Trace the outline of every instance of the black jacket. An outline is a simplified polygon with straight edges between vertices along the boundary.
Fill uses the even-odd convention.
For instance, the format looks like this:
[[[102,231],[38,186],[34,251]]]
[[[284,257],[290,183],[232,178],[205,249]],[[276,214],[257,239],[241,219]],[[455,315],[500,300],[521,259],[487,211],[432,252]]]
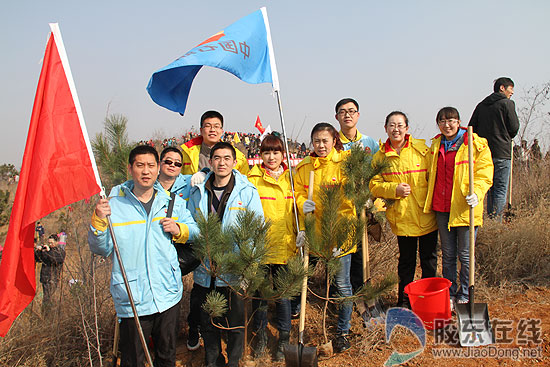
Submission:
[[[66,254],[65,250],[58,246],[54,246],[49,251],[43,250],[39,250],[35,249],[35,258],[36,262],[40,262],[43,264],[41,268],[40,277],[40,283],[47,283],[51,282],[56,283],[59,281],[59,277],[62,269]]]
[[[515,106],[514,102],[501,93],[492,93],[476,106],[471,118],[469,125],[473,127],[473,131],[482,137],[486,138],[493,158],[507,159],[511,159],[511,141],[516,135],[519,129],[519,121],[515,110]]]

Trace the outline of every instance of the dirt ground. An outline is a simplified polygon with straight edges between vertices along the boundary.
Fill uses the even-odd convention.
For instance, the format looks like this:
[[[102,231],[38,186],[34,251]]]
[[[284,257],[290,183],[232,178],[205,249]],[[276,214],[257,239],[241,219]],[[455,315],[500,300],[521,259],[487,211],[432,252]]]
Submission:
[[[532,287],[517,288],[513,290],[496,290],[480,292],[478,302],[487,302],[491,320],[511,320],[493,323],[495,337],[498,341],[490,347],[479,347],[468,350],[471,354],[480,353],[492,353],[489,357],[476,357],[464,358],[433,356],[444,348],[451,351],[466,353],[460,345],[451,343],[434,343],[436,336],[433,331],[427,330],[425,348],[420,354],[401,365],[406,366],[429,366],[433,367],[452,366],[550,366],[550,288]],[[419,341],[409,330],[399,327],[393,330],[389,345],[385,340],[385,332],[382,327],[369,331],[363,328],[359,315],[355,311],[352,318],[352,336],[350,340],[353,347],[348,351],[319,361],[319,366],[329,367],[352,366],[382,366],[394,351],[402,353],[412,352],[421,348]],[[321,313],[319,304],[308,305],[306,325],[306,344],[314,346],[322,344]],[[203,366],[204,352],[202,346],[197,351],[189,352],[185,346],[186,336],[183,331],[178,352],[178,366],[193,367]],[[245,364],[248,366],[285,366],[284,362],[272,362],[270,355]],[[274,350],[276,346],[277,332],[270,322],[269,327],[269,350]],[[514,353],[528,350],[534,354],[536,358],[512,358],[511,354],[505,357],[506,350]],[[298,320],[292,320],[291,344],[297,342]],[[531,323],[521,321],[521,319],[541,320]],[[453,322],[450,329],[456,324],[456,315],[453,314]],[[328,324],[336,318],[329,315]],[[499,357],[492,357],[493,353],[501,353]],[[504,339],[514,339],[511,342]],[[333,334],[334,330],[328,331]]]

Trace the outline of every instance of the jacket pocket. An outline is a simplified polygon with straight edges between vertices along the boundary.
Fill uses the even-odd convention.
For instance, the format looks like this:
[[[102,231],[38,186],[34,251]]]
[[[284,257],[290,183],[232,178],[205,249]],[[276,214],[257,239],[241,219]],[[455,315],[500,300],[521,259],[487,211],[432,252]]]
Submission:
[[[117,273],[113,273],[111,285],[111,292],[114,302],[119,305],[124,306],[130,306],[130,302],[128,294],[123,280],[122,273],[118,272]],[[128,281],[134,302],[137,305],[141,303],[142,299],[142,294],[138,279],[138,272],[134,270],[126,272],[127,279]]]

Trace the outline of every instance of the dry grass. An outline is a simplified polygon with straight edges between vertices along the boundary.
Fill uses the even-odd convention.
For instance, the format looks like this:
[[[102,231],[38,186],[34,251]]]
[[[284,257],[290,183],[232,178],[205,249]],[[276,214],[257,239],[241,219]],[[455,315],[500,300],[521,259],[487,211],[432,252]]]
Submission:
[[[547,222],[550,215],[550,164],[545,164],[531,165],[528,171],[526,167],[516,170],[513,184],[513,215],[508,223],[500,223],[488,219],[478,233],[476,252],[477,269],[481,279],[487,286],[496,287],[513,284],[538,285],[548,284],[550,280],[550,227]]]

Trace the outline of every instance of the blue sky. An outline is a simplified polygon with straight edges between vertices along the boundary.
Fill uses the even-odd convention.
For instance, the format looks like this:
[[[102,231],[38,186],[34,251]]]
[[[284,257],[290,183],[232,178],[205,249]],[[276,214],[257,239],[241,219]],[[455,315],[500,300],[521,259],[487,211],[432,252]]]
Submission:
[[[269,84],[250,85],[223,71],[204,67],[195,79],[184,118],[157,105],[149,98],[145,88],[152,73],[235,21],[263,6],[267,6],[281,87],[281,94],[288,134],[306,141],[313,125],[323,120],[338,125],[334,117],[334,105],[340,98],[353,97],[360,102],[359,130],[377,139],[386,139],[383,124],[385,116],[393,110],[401,110],[409,115],[413,136],[430,140],[436,133],[435,115],[441,106],[457,106],[465,125],[478,102],[491,92],[493,79],[509,75],[516,83],[514,99],[520,108],[524,89],[550,80],[548,30],[550,2],[542,0],[510,1],[346,1],[265,1],[243,0],[232,2],[214,0],[201,2],[181,1],[102,1],[85,2],[60,0],[56,1],[10,1],[2,5],[0,41],[2,52],[0,107],[4,135],[0,150],[0,163],[12,163],[20,167],[43,55],[49,33],[48,22],[59,22],[90,137],[101,131],[106,113],[119,113],[128,117],[130,138],[134,141],[156,136],[175,136],[197,126],[201,114],[208,109],[218,109],[225,117],[227,131],[254,131],[255,117],[259,114],[265,126],[280,130],[277,105]],[[548,146],[545,135],[542,140]]]

